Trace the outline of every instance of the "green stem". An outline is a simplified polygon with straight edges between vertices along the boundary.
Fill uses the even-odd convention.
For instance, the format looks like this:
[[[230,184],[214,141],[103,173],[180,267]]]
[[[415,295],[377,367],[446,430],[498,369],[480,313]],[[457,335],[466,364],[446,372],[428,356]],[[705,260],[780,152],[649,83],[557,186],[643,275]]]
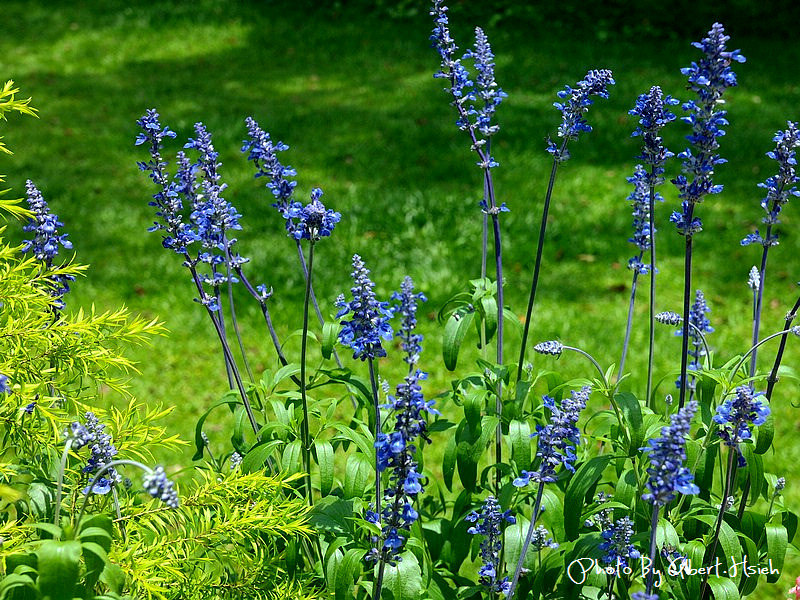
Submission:
[[[66,464],[72,443],[72,438],[67,438],[64,450],[62,454],[58,475],[57,484],[55,505],[54,514],[54,524],[58,527],[63,491],[63,481]]]
[[[301,433],[303,448],[303,459],[305,474],[306,489],[309,506],[313,506],[310,457],[311,449],[308,403],[306,385],[306,372],[307,344],[309,320],[309,308],[313,268],[314,248],[313,238],[310,243],[309,252],[308,274],[306,281],[304,304],[302,337],[301,346],[300,387],[303,415],[303,421],[301,427]]]

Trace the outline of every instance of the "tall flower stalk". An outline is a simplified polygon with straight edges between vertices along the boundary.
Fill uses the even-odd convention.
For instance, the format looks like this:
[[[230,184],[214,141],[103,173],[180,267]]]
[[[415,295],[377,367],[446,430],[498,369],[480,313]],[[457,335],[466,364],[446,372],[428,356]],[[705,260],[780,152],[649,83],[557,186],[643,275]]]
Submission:
[[[380,458],[378,443],[381,430],[381,415],[377,381],[374,366],[375,359],[387,356],[382,344],[382,340],[389,341],[394,337],[389,321],[393,314],[387,302],[377,300],[373,289],[375,285],[369,277],[369,272],[360,256],[356,254],[352,260],[354,285],[351,289],[352,300],[348,302],[341,294],[335,304],[340,308],[336,318],[349,316],[350,320],[341,320],[342,328],[339,334],[339,342],[353,350],[353,358],[368,362],[368,364],[374,407],[375,424],[374,428],[376,469],[375,482],[375,512],[379,523],[382,512],[381,503],[381,471],[378,467]]]
[[[592,97],[609,98],[608,86],[615,84],[611,71],[606,69],[589,71],[583,80],[577,82],[575,90],[569,86],[557,93],[562,102],[555,102],[554,106],[562,113],[562,120],[557,133],[561,141],[557,143],[551,139],[548,140],[547,151],[554,157],[543,207],[531,286],[524,324],[517,370],[517,381],[521,381],[525,359],[527,340],[528,339],[538,285],[550,203],[559,165],[571,157],[567,148],[570,141],[577,140],[581,132],[591,132],[592,128],[583,117],[593,103]]]
[[[653,505],[651,521],[651,532],[649,552],[650,564],[654,564],[656,552],[656,532],[658,528],[659,511],[679,494],[689,495],[698,494],[700,490],[694,482],[692,473],[684,464],[687,458],[685,444],[690,431],[691,421],[698,407],[697,401],[691,401],[670,418],[670,425],[661,428],[661,437],[649,440],[643,451],[648,453],[650,465],[647,470],[648,478],[646,485],[647,491],[641,498]],[[653,577],[652,568],[646,582],[647,595],[652,591]]]
[[[475,535],[482,535],[483,539],[480,545],[480,550],[482,565],[478,573],[480,583],[489,590],[490,596],[494,597],[498,594],[508,595],[512,586],[508,578],[500,575],[503,533],[502,526],[504,522],[512,524],[516,523],[516,518],[512,515],[510,510],[502,511],[499,502],[492,496],[488,496],[484,502],[480,510],[472,512],[466,518],[467,522],[476,523],[468,529],[468,533]]]
[[[664,167],[666,160],[675,155],[664,146],[660,133],[661,129],[677,117],[666,108],[679,104],[678,100],[664,95],[658,86],[653,86],[648,93],[639,96],[635,107],[628,113],[639,117],[639,124],[631,136],[642,136],[642,154],[637,157],[648,167],[637,165],[634,176],[628,181],[634,185],[634,191],[629,198],[633,204],[634,224],[634,236],[629,240],[639,248],[639,255],[630,259],[628,266],[634,271],[625,340],[619,370],[620,377],[624,374],[624,367],[630,334],[638,274],[649,273],[649,334],[646,394],[647,403],[651,402],[652,386],[652,372],[654,352],[655,308],[656,243],[655,238],[656,229],[654,224],[655,202],[664,200],[655,188],[663,182]],[[649,252],[649,265],[641,262],[645,252]]]
[[[256,178],[266,177],[266,185],[275,200],[272,205],[286,221],[287,231],[295,241],[299,261],[305,282],[309,288],[311,302],[320,325],[324,325],[324,319],[312,284],[307,283],[310,278],[310,270],[299,238],[292,234],[292,213],[303,205],[293,200],[293,196],[296,182],[293,178],[297,175],[296,169],[281,163],[277,153],[288,150],[289,146],[281,142],[274,142],[268,133],[251,117],[245,119],[249,138],[244,141],[241,150],[256,167]],[[333,350],[332,355],[339,369],[343,366],[337,352]]]
[[[728,124],[726,111],[718,109],[724,103],[722,96],[725,90],[737,84],[736,76],[731,67],[732,62],[744,62],[745,58],[738,50],[726,51],[726,43],[729,39],[720,23],[715,23],[702,42],[694,42],[693,46],[703,51],[703,59],[680,71],[688,77],[688,88],[697,94],[697,99],[686,102],[682,107],[689,114],[681,119],[692,127],[692,133],[686,137],[692,145],[677,156],[683,160],[682,173],[671,182],[677,187],[681,201],[681,210],[672,213],[670,220],[676,224],[678,231],[685,239],[683,319],[679,409],[684,406],[686,397],[689,332],[690,292],[692,285],[692,243],[694,235],[702,230],[702,222],[695,214],[695,208],[707,195],[721,193],[723,186],[712,181],[715,166],[727,162],[717,152],[719,146],[717,139],[725,134],[722,127]]]
[[[341,215],[333,210],[327,209],[320,200],[323,191],[316,187],[311,194],[311,200],[305,207],[298,203],[293,204],[287,212],[287,230],[292,237],[298,241],[305,239],[309,241],[309,255],[304,300],[302,336],[301,340],[300,387],[303,416],[301,432],[307,498],[310,505],[313,505],[311,477],[311,442],[307,393],[306,360],[309,323],[309,305],[311,296],[314,252],[315,245],[321,238],[330,236]]]
[[[779,171],[758,186],[766,190],[766,195],[761,201],[761,206],[767,214],[761,220],[766,226],[763,238],[758,230],[746,236],[741,242],[743,246],[754,244],[762,246],[762,254],[758,274],[758,285],[754,290],[756,294],[752,332],[752,340],[753,346],[758,342],[763,300],[763,294],[769,249],[778,244],[778,234],[772,230],[780,222],[779,217],[783,206],[794,196],[800,196],[800,191],[796,185],[800,179],[796,172],[796,150],[800,145],[800,132],[796,123],[789,121],[785,130],[777,132],[773,138],[776,143],[775,149],[767,153],[768,157],[777,162]],[[751,378],[755,376],[757,364],[757,350],[751,356],[749,373]]]
[[[425,490],[417,459],[417,439],[428,441],[426,415],[439,414],[432,406],[434,401],[426,401],[421,390],[420,382],[428,375],[416,367],[422,347],[422,336],[416,333],[416,322],[417,300],[424,300],[424,295],[414,293],[413,281],[407,276],[401,286],[401,291],[391,296],[400,303],[392,311],[402,315],[402,322],[398,332],[409,368],[409,373],[397,387],[394,396],[389,396],[387,407],[395,416],[394,430],[389,434],[379,432],[375,444],[377,455],[377,472],[390,471],[389,485],[384,492],[382,512],[368,512],[367,519],[383,526],[375,547],[367,554],[367,560],[378,562],[378,574],[374,583],[373,598],[377,600],[381,597],[383,579],[386,565],[396,565],[404,548],[407,539],[403,532],[409,531],[419,516],[413,505],[419,495]]]
[[[217,267],[222,264],[230,264],[251,293],[259,295],[244,277],[240,268],[247,260],[235,251],[235,238],[229,238],[226,232],[239,229],[239,215],[233,206],[222,198],[221,194],[225,186],[218,183],[216,156],[210,137],[201,123],[196,124],[197,139],[190,139],[185,147],[198,149],[201,159],[193,164],[183,152],[178,153],[178,170],[173,180],[167,170],[168,163],[162,157],[162,145],[165,138],[173,138],[177,135],[167,127],[161,125],[157,111],[151,108],[137,123],[143,131],[136,137],[136,145],[148,144],[151,157],[150,161],[137,163],[141,171],[147,171],[158,190],[149,204],[157,209],[156,216],[160,219],[148,230],[152,232],[162,231],[162,245],[183,258],[183,266],[188,268],[199,296],[195,300],[204,306],[218,336],[226,363],[226,369],[234,380],[253,431],[257,432],[259,428],[234,357],[226,337],[219,299],[219,285],[233,281],[232,276],[219,272]],[[282,363],[287,365],[270,320],[263,300],[262,307],[277,351]],[[198,185],[196,178],[198,170],[204,173]],[[185,208],[184,199],[189,206]]]
[[[688,382],[684,387],[682,377],[675,382],[678,389],[689,388],[689,400],[693,399],[696,389],[696,377],[694,373],[703,369],[703,359],[708,353],[708,347],[705,335],[714,331],[706,315],[711,311],[705,299],[703,292],[698,289],[695,293],[695,300],[689,312],[689,338],[692,346],[685,353],[692,359],[687,366]],[[681,320],[679,329],[674,334],[679,336],[685,335],[685,329]],[[688,370],[693,373],[688,375]]]
[[[720,498],[721,503],[715,525],[709,557],[713,560],[717,547],[723,519],[725,511],[729,508],[728,499],[732,489],[736,468],[746,466],[746,462],[740,448],[740,443],[751,438],[753,427],[763,424],[766,420],[770,412],[769,407],[758,398],[761,394],[754,393],[748,385],[738,386],[734,391],[734,396],[718,406],[717,411],[713,419],[720,427],[717,434],[728,448],[728,461],[722,494]],[[705,574],[699,597],[704,598],[708,580],[708,573]]]
[[[453,99],[452,103],[458,114],[456,125],[468,134],[471,144],[470,149],[476,153],[478,160],[477,165],[482,169],[484,197],[479,204],[484,215],[484,227],[482,249],[482,278],[486,273],[488,235],[486,229],[491,218],[494,243],[494,252],[497,287],[497,334],[496,363],[503,364],[504,314],[504,305],[502,249],[499,213],[509,211],[505,203],[497,203],[491,169],[500,165],[491,154],[490,138],[499,131],[499,126],[493,122],[496,108],[507,95],[497,85],[494,74],[494,57],[487,37],[481,28],[476,28],[474,49],[468,51],[460,58],[455,57],[459,48],[450,34],[447,8],[441,0],[434,0],[430,15],[434,17],[435,26],[430,39],[441,57],[440,69],[433,77],[446,80],[449,86],[444,89]],[[502,459],[502,383],[498,379],[495,410],[498,419],[495,438],[495,461],[498,465]],[[471,58],[477,73],[476,83],[472,81],[463,61]],[[496,482],[499,489],[500,473],[498,469]]]
[[[530,437],[537,437],[537,457],[540,461],[537,471],[523,471],[513,482],[514,487],[526,487],[532,481],[539,483],[536,499],[532,510],[530,523],[512,579],[508,592],[508,598],[512,600],[520,577],[527,551],[531,543],[536,527],[535,523],[539,515],[545,484],[557,481],[556,469],[561,466],[571,472],[575,472],[574,462],[577,458],[575,448],[580,442],[580,431],[577,427],[577,422],[588,400],[591,390],[588,385],[577,391],[572,391],[570,397],[563,399],[560,405],[556,405],[555,400],[548,396],[543,396],[543,404],[551,413],[550,423],[543,425],[537,425],[536,431]]]

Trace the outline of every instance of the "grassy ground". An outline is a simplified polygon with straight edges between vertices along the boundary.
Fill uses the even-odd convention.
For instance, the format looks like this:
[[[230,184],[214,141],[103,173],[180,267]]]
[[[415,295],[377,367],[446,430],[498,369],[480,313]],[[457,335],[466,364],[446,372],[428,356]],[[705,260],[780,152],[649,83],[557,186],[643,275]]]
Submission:
[[[118,9],[109,2],[60,3],[5,0],[6,22],[15,25],[0,41],[0,73],[17,82],[40,110],[40,120],[15,118],[3,134],[16,156],[2,165],[18,195],[27,177],[34,180],[65,223],[80,261],[93,266],[87,279],[75,283],[68,306],[130,307],[133,311],[163,318],[171,334],[136,352],[143,373],[130,381],[136,396],[176,407],[171,426],[189,439],[195,418],[227,387],[211,330],[193,295],[187,273],[145,228],[152,222],[149,181],[135,168],[144,151],[133,146],[136,119],[152,106],[184,140],[198,119],[214,134],[230,199],[244,216],[240,242],[251,279],[274,286],[273,315],[283,339],[300,327],[302,285],[294,251],[264,189],[239,151],[248,114],[292,148],[283,157],[298,170],[300,198],[318,185],[325,190],[325,200],[344,216],[333,238],[318,245],[316,289],[327,315],[337,294],[349,288],[350,255],[358,251],[373,271],[379,295],[387,296],[407,273],[430,298],[422,324],[430,368],[429,395],[447,388],[451,375],[438,366],[439,330],[434,318],[437,308],[468,279],[479,275],[480,175],[438,81],[431,79],[438,57],[428,46],[429,22],[422,18],[394,22],[346,12],[305,14],[268,5],[214,1],[169,5],[133,1]],[[533,31],[508,25],[487,28],[497,56],[497,79],[510,96],[498,112],[502,129],[495,143],[497,197],[512,209],[502,217],[508,305],[524,313],[543,194],[550,166],[543,139],[554,131],[560,115],[551,107],[558,89],[581,78],[589,68],[613,68],[617,82],[609,101],[599,101],[588,117],[596,130],[576,143],[557,183],[533,334],[534,341],[557,338],[590,351],[604,364],[618,362],[630,284],[628,184],[639,142],[627,137],[635,122],[626,114],[637,96],[656,83],[678,98],[685,94],[679,68],[698,58],[688,41],[581,39],[544,29]],[[744,283],[758,253],[737,243],[761,218],[759,183],[774,171],[765,156],[773,133],[797,116],[800,86],[795,78],[800,48],[782,39],[733,39],[749,60],[737,68],[741,86],[728,94],[731,126],[721,148],[730,162],[718,170],[726,191],[699,207],[706,231],[696,238],[695,280],[713,308],[711,344],[724,359],[749,347],[750,292]],[[780,244],[771,256],[763,332],[776,331],[798,292],[796,207],[788,206]],[[768,470],[787,477],[789,504],[800,507],[800,493],[791,476],[800,457],[796,382],[785,380],[776,391],[777,454],[767,456]],[[677,203],[673,189],[664,189],[667,201],[657,215],[660,249],[659,310],[680,310],[683,242],[667,219]],[[276,364],[253,305],[243,312],[247,344],[259,370]],[[646,362],[646,329],[641,325],[632,338],[630,389],[641,390]],[[667,330],[658,333],[658,373],[676,368],[680,341]],[[789,568],[778,586],[766,586],[760,598],[780,598],[794,576]],[[457,39],[471,42],[469,27],[454,10],[450,16]],[[571,375],[588,375],[584,364],[565,356],[558,365]],[[675,125],[666,136],[672,149],[680,149],[685,129]],[[382,365],[383,375],[395,381],[403,370],[397,361]],[[515,360],[519,336],[508,338],[508,360]],[[800,354],[790,343],[785,364],[796,365]],[[771,363],[774,346],[762,353],[762,368]],[[636,316],[642,324],[646,299],[642,294]],[[296,338],[287,342],[290,356],[296,355]],[[698,25],[698,39],[711,23]],[[188,454],[168,461],[188,463]]]

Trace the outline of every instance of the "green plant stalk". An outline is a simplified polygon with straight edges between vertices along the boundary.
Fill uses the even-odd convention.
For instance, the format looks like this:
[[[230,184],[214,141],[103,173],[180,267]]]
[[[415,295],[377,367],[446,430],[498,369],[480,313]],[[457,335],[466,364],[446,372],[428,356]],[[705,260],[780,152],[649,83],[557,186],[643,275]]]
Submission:
[[[301,344],[300,387],[303,415],[303,419],[301,427],[301,433],[303,449],[303,460],[304,466],[307,498],[309,505],[313,507],[313,498],[311,476],[311,462],[310,458],[311,448],[308,403],[306,385],[306,372],[309,306],[311,293],[314,251],[313,235],[309,247],[309,258],[304,300],[302,339]]]
[[[529,334],[540,273],[543,250],[550,204],[558,167],[559,161],[554,158],[544,202],[538,240],[531,286],[521,341],[517,373],[517,381],[521,380],[526,351],[526,345]],[[560,155],[563,155],[568,143],[568,139],[565,139],[561,147]]]
[[[732,384],[732,379],[745,362],[748,356],[749,356],[765,343],[776,337],[786,335],[787,337],[789,333],[793,333],[793,329],[788,328],[768,336],[758,342],[749,349],[737,363],[731,371],[731,386]]]
[[[68,437],[65,443],[65,447],[61,458],[57,481],[54,515],[54,525],[58,526],[60,515],[61,505],[63,493],[63,481],[66,464],[73,439]]]
[[[716,522],[714,535],[712,539],[710,559],[713,559],[717,548],[722,523],[735,470],[735,463],[734,459],[738,453],[734,447],[729,447],[727,471],[721,502],[719,513]],[[703,600],[706,596],[706,590],[708,581],[709,573],[707,572],[704,577],[700,593],[700,600]]]
[[[654,219],[655,199],[655,185],[651,185],[649,192],[649,215],[650,249],[649,296],[649,336],[647,377],[646,386],[646,403],[653,409],[655,405],[654,397],[652,399],[652,385],[654,354],[655,320],[655,310],[656,288],[655,284],[656,266],[656,248]],[[655,165],[651,169],[651,181],[655,180]]]
[[[634,270],[631,289],[626,326],[624,337],[623,346],[618,372],[619,374],[617,378],[618,380],[622,377],[624,370],[630,338],[632,326],[632,321],[635,303],[638,276],[640,271]],[[643,257],[643,252],[639,252],[639,261]]]
[[[518,562],[514,572],[507,597],[508,600],[513,600],[515,592],[524,563],[525,557],[531,542],[543,495],[544,489],[544,482],[540,481],[534,506],[532,512],[529,527],[523,544]]]
[[[377,442],[379,434],[381,433],[382,427],[380,412],[380,405],[377,384],[374,367],[374,362],[372,358],[368,358],[369,372],[374,404],[375,418],[375,442]],[[378,467],[378,449],[376,444],[375,451],[375,491],[376,495],[375,506],[379,526],[381,521],[381,473]],[[381,551],[380,544],[377,550]]]
[[[685,403],[687,387],[688,345],[689,341],[688,337],[690,308],[690,297],[692,270],[692,247],[693,235],[685,235],[684,276],[684,287],[682,333],[681,356],[680,383],[680,392],[678,410],[682,409]],[[694,203],[689,203],[688,217],[684,220],[688,223],[692,222],[694,207]]]
[[[650,570],[647,575],[646,586],[646,593],[650,594],[652,590],[655,567],[656,545],[656,534],[658,525],[660,505],[654,503],[651,521],[651,531],[649,552],[650,564]]]

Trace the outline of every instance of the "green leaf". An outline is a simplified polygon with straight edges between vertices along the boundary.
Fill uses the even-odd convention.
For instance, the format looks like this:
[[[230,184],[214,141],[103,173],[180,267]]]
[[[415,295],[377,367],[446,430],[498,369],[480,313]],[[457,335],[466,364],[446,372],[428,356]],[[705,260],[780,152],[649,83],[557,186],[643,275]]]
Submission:
[[[505,529],[504,534],[504,543],[505,561],[512,573],[517,565],[521,554],[527,532],[531,522],[523,516],[517,518],[516,523],[508,525]],[[523,567],[529,569],[534,569],[536,565],[537,553],[531,545],[529,545],[524,560]]]
[[[708,579],[708,585],[712,593],[715,600],[740,600],[739,590],[733,580],[727,577],[710,576]]]
[[[37,582],[38,588],[45,600],[72,600],[79,576],[80,561],[82,552],[80,542],[73,540],[65,541],[47,540],[37,549],[39,575]]]
[[[338,339],[338,335],[341,327],[339,323],[333,322],[324,322],[322,329],[322,337],[321,352],[323,357],[327,360],[331,358],[335,345]]]
[[[320,531],[333,533],[337,535],[348,536],[352,535],[353,502],[350,500],[344,500],[331,495],[317,500],[309,513],[309,521],[312,527]]]
[[[773,583],[777,581],[780,575],[783,565],[787,550],[788,542],[788,534],[786,528],[780,524],[767,523],[766,528],[767,550],[767,557],[771,563],[771,567],[779,571],[775,574],[770,574],[766,577],[768,582]]]
[[[757,439],[754,452],[757,454],[765,454],[771,445],[773,440],[775,431],[774,421],[775,420],[771,412],[764,423],[757,428]]]
[[[370,461],[363,454],[357,453],[353,453],[347,456],[345,471],[345,478],[343,482],[343,494],[346,499],[363,497],[366,490],[370,482],[374,481],[374,470]]]
[[[498,311],[496,301],[493,296],[480,298],[479,304],[481,315],[485,321],[486,327],[485,335],[487,344],[493,338],[497,330],[498,324]]]
[[[474,318],[474,312],[467,312],[459,311],[451,315],[446,324],[444,333],[443,346],[443,357],[446,368],[450,371],[454,371],[456,367],[460,348],[467,331]]]
[[[275,373],[273,380],[273,388],[280,384],[283,380],[296,375],[300,372],[300,365],[296,363],[290,363],[283,366]]]
[[[627,427],[630,437],[628,448],[628,456],[635,456],[643,445],[644,437],[643,419],[640,402],[636,396],[628,392],[623,392],[615,395],[614,398],[622,413],[624,421],[627,423]]]
[[[354,581],[361,572],[364,553],[363,550],[355,549],[350,549],[344,555],[336,570],[334,587],[336,600],[344,600],[350,598],[357,596],[351,592]]]
[[[453,491],[453,480],[456,463],[457,455],[456,436],[451,436],[448,440],[445,449],[443,460],[443,465],[442,472],[445,485],[448,491]]]
[[[369,461],[373,469],[375,468],[375,449],[372,435],[367,435],[366,433],[357,431],[341,424],[336,423],[332,425],[338,431],[338,435],[333,440],[346,440],[355,443],[361,452]]]
[[[100,581],[106,585],[113,592],[117,594],[121,594],[125,585],[125,574],[119,566],[109,562],[106,566],[101,576]]]
[[[531,444],[530,433],[531,435],[530,425],[524,421],[512,420],[509,425],[509,436],[511,444],[512,458],[519,470],[529,470],[531,465]]]
[[[195,429],[195,453],[192,458],[193,461],[202,459],[203,457],[205,446],[205,442],[202,435],[204,423],[213,410],[220,406],[227,405],[230,407],[240,405],[242,401],[231,398],[227,399],[223,399],[212,405],[198,420]],[[236,392],[232,391],[225,395],[226,397],[231,396],[235,396]]]
[[[243,473],[252,473],[261,469],[265,466],[276,448],[283,443],[279,440],[272,440],[268,442],[261,442],[252,447],[244,456],[241,465],[241,469]]]
[[[322,441],[316,440],[314,444],[316,452],[316,459],[320,472],[320,491],[322,496],[327,496],[331,491],[333,484],[335,471],[334,464],[334,453],[332,445],[327,441]]]
[[[542,496],[540,516],[541,520],[550,530],[555,540],[559,542],[565,540],[564,521],[564,515],[561,501],[556,494],[546,487]]]
[[[94,542],[81,542],[82,554],[86,567],[86,572],[84,576],[84,586],[88,589],[92,589],[100,577],[108,561],[107,551],[101,546]]]
[[[419,563],[416,557],[412,552],[406,551],[401,556],[401,560],[393,567],[386,564],[382,598],[395,600],[418,600],[422,595],[423,585]]]
[[[301,463],[302,449],[302,445],[299,439],[295,439],[284,447],[281,462],[281,467],[288,475],[292,475],[301,472],[302,468]]]
[[[565,494],[564,505],[576,509],[567,511],[564,523],[567,540],[576,540],[581,524],[581,510],[577,508],[584,506],[585,496],[599,479],[613,457],[608,455],[602,455],[591,459],[579,467],[570,481]]]
[[[464,410],[465,418],[470,428],[470,430],[474,432],[478,430],[480,426],[481,415],[487,393],[486,389],[470,389],[464,396]]]

